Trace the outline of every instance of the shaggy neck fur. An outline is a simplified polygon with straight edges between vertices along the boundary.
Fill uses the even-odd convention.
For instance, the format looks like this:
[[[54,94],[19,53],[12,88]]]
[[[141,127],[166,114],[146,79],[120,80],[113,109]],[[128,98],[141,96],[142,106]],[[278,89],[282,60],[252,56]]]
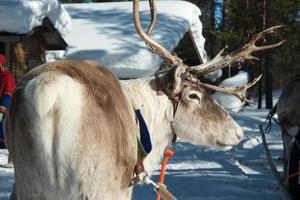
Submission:
[[[154,77],[131,80],[121,81],[122,86],[127,97],[135,109],[140,109],[143,116],[147,124],[149,130],[152,143],[152,150],[151,152],[144,161],[144,166],[147,172],[151,174],[153,170],[157,168],[163,154],[166,146],[171,143],[173,136],[171,125],[173,120],[173,107],[172,102],[165,94],[161,95],[157,95],[157,86]]]

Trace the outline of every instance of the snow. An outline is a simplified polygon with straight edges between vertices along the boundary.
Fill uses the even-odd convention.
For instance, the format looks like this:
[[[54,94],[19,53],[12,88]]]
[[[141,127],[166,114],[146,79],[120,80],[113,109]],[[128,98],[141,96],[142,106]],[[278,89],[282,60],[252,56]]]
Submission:
[[[222,76],[222,70],[220,69],[218,70],[217,70],[208,74],[204,75],[205,78],[210,80],[211,82],[215,82],[216,80]]]
[[[240,101],[239,98],[236,97],[230,94],[221,93],[219,92],[215,92],[213,96],[214,99],[225,108],[228,110],[235,112],[237,112],[241,110],[245,103]],[[220,86],[231,87],[235,88],[235,87],[243,85],[248,83],[249,79],[248,77],[248,73],[244,71],[239,71],[235,76],[228,78],[224,80],[219,84]]]
[[[0,167],[0,200],[8,200],[9,198],[10,193],[12,189],[12,185],[14,181],[13,175],[14,177],[14,171],[13,169]],[[7,157],[8,153],[6,149],[0,149],[0,164],[6,164],[7,160]]]
[[[120,77],[123,78],[134,78],[152,74],[159,68],[162,60],[159,56],[150,52],[146,47],[143,41],[136,32],[134,27],[132,13],[132,2],[114,2],[110,3],[96,3],[74,4],[64,4],[64,6],[71,16],[73,28],[70,33],[64,37],[69,46],[65,55],[61,56],[61,52],[54,55],[49,51],[47,61],[59,59],[92,60],[103,64]],[[201,12],[199,8],[192,3],[181,1],[157,1],[157,24],[152,34],[152,38],[157,41],[169,51],[175,48],[186,32],[190,31],[191,35],[200,54],[205,62],[207,58],[204,45],[205,40],[202,35],[202,24],[199,18]],[[150,15],[148,2],[144,1],[140,3],[140,14],[143,28],[146,29],[150,21]]]
[[[0,32],[3,31],[11,33],[28,33],[34,28],[41,25],[44,18],[48,17],[55,27],[62,35],[66,35],[70,31],[71,27],[71,23],[70,16],[62,6],[58,0],[0,0],[0,17],[1,21],[0,26]]]
[[[261,137],[259,132],[258,125],[264,122],[266,114],[270,111],[264,109],[258,110],[253,107],[245,107],[240,113],[231,113],[232,115],[243,129],[245,134],[244,138],[239,145],[228,151],[219,151],[215,149],[195,146],[185,142],[179,141],[176,146],[175,156],[170,158],[165,179],[165,182],[169,189],[178,199],[191,200],[242,200],[265,200],[267,199],[278,200],[283,198],[279,190],[270,168],[269,168],[262,143]],[[282,160],[280,159],[282,155],[282,143],[280,129],[277,124],[273,124],[271,133],[266,134],[267,141],[272,154],[273,160],[278,169],[282,172]],[[13,169],[0,168],[0,200],[7,200],[13,183]],[[134,188],[133,200],[146,199],[154,199],[155,195],[151,186],[139,185]],[[5,163],[7,158],[7,150],[0,150],[0,164]],[[154,172],[153,180],[158,180],[158,171]],[[280,92],[276,92],[277,98]]]

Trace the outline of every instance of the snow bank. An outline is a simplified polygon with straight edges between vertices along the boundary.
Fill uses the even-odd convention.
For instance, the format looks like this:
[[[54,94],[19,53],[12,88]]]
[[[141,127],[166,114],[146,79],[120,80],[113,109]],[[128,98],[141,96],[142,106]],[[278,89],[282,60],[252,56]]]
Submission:
[[[236,112],[240,111],[242,107],[243,107],[245,103],[240,101],[240,99],[239,99],[233,95],[229,94],[219,93],[221,92],[216,92],[213,96],[214,99],[219,103],[226,109],[231,111]],[[220,86],[235,87],[245,84],[247,84],[249,81],[248,73],[244,71],[239,71],[238,74],[230,78],[223,80],[220,84]]]
[[[66,35],[70,31],[71,27],[71,23],[70,16],[62,6],[58,0],[0,0],[0,31],[8,32],[13,33],[27,33],[33,29],[33,28],[41,25],[44,18],[48,17],[55,27],[62,35]]]
[[[103,64],[110,69],[121,78],[134,78],[152,74],[158,69],[162,60],[159,56],[148,51],[143,41],[137,34],[134,27],[132,13],[132,2],[115,2],[111,3],[96,3],[74,4],[64,4],[64,6],[71,16],[73,27],[71,32],[64,37],[69,45],[69,47],[62,59],[89,60],[93,60]],[[204,47],[205,40],[202,35],[202,25],[199,19],[201,12],[199,8],[192,3],[181,1],[157,1],[157,9],[158,17],[157,24],[153,32],[152,37],[170,51],[176,47],[186,32],[190,30],[191,34],[195,41],[199,55],[205,60],[207,59]],[[143,28],[146,29],[150,21],[150,14],[147,0],[140,3],[140,14]],[[57,55],[50,55],[49,58],[57,59]]]

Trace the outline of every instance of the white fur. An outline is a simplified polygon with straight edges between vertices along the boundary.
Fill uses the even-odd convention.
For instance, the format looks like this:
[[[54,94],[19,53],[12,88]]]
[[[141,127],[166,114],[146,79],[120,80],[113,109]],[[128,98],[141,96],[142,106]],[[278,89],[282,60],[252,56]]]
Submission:
[[[82,87],[80,83],[67,76],[52,72],[41,75],[29,82],[25,89],[25,95],[29,101],[26,102],[29,109],[33,111],[29,117],[36,121],[34,129],[39,154],[43,156],[41,160],[46,163],[40,165],[49,169],[42,169],[50,173],[41,178],[45,180],[41,186],[47,199],[71,199],[70,194],[72,191],[72,185],[66,185],[64,178],[68,172],[68,161],[73,150],[73,144],[76,139],[76,134],[79,131],[82,106]]]
[[[157,92],[150,87],[149,82],[154,78],[150,77],[150,78],[139,79],[126,81],[121,81],[125,93],[130,100],[131,98],[131,102],[135,102],[134,107],[136,109],[140,109],[143,116],[144,117],[151,135],[152,149],[151,153],[148,155],[144,161],[144,166],[147,172],[151,174],[153,170],[157,168],[163,154],[165,147],[170,143],[173,136],[171,128],[171,121],[173,121],[173,107],[171,102],[166,95],[157,95]]]
[[[174,129],[173,124],[177,124],[177,127],[180,127],[182,131],[175,131],[180,138],[195,144],[211,146],[216,146],[215,141],[217,140],[225,146],[219,147],[225,150],[230,148],[234,145],[238,144],[243,136],[243,131],[239,126],[232,118],[224,119],[224,123],[223,130],[220,130],[213,136],[208,133],[201,133],[200,129],[197,129],[201,123],[200,119],[206,117],[199,116],[191,111],[190,113],[185,112],[179,104],[177,111],[182,117],[175,119],[174,118],[173,102],[165,95],[158,95],[156,90],[152,88],[150,83],[153,82],[153,77],[147,78],[134,80],[124,81],[121,82],[126,95],[132,102],[138,102],[138,104],[134,104],[141,110],[149,129],[153,148],[151,153],[145,158],[144,163],[145,169],[151,174],[152,171],[157,168],[166,147],[172,141],[174,134]],[[206,107],[205,102],[200,99],[203,94],[198,91],[186,89],[188,90],[186,92],[182,92],[182,101],[186,102],[191,101],[186,99],[190,93],[197,93],[200,98],[199,101],[190,103],[189,107]],[[208,126],[214,126],[214,122],[213,122]],[[216,104],[221,110],[225,112],[223,108],[221,108]]]

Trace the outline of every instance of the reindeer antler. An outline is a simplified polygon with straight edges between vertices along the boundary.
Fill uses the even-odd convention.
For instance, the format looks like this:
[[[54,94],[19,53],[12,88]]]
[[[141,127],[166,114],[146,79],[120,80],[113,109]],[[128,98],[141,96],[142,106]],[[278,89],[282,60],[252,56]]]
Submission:
[[[262,75],[261,75],[256,78],[251,82],[247,84],[235,87],[217,86],[201,82],[197,77],[191,74],[187,73],[186,72],[185,76],[187,80],[197,85],[199,85],[207,88],[212,90],[224,93],[231,94],[235,96],[241,100],[243,103],[243,101],[254,104],[254,102],[246,98],[244,95],[247,90],[253,86],[261,79]]]
[[[149,0],[149,4],[151,13],[151,22],[148,28],[146,33],[147,33],[148,36],[150,36],[156,24],[157,18],[157,11],[155,2],[154,1],[156,0]]]
[[[182,62],[181,61],[180,59],[174,56],[163,47],[151,38],[150,37],[151,32],[155,24],[156,18],[156,13],[155,0],[151,0],[150,3],[150,8],[152,7],[151,11],[152,21],[148,30],[146,34],[141,26],[139,14],[139,0],[133,0],[134,23],[134,24],[137,32],[140,36],[151,49],[154,52],[171,64],[173,66],[177,65]]]
[[[194,66],[189,68],[188,71],[199,76],[201,76],[226,67],[236,62],[240,62],[244,60],[253,60],[251,59],[259,60],[258,58],[252,55],[252,53],[277,47],[281,45],[286,41],[284,40],[277,43],[263,46],[257,46],[255,45],[257,41],[261,39],[266,37],[266,35],[272,33],[276,33],[276,30],[285,27],[284,25],[278,25],[269,28],[261,32],[256,35],[246,44],[241,48],[235,51],[234,51],[227,55],[223,56],[222,53],[224,52],[225,48],[220,51],[212,60],[206,63],[200,65]]]
[[[151,21],[146,33],[150,37],[153,30],[156,24],[157,18],[157,11],[156,7],[155,0],[149,0],[149,4],[151,15]],[[149,45],[146,42],[146,45],[148,49],[149,50],[154,53],[156,53],[155,49],[154,49]]]
[[[198,85],[220,92],[232,94],[239,98],[242,102],[243,101],[254,103],[244,97],[244,94],[247,89],[251,87],[258,82],[261,77],[261,75],[253,81],[251,83],[234,88],[216,86],[200,82],[199,77],[212,72],[226,67],[236,62],[240,62],[244,60],[250,60],[254,59],[258,60],[258,58],[252,55],[252,53],[273,48],[277,47],[281,45],[285,42],[284,40],[274,44],[259,46],[256,45],[256,42],[261,39],[264,39],[267,35],[272,33],[276,33],[278,29],[284,27],[284,25],[277,25],[279,26],[274,26],[263,31],[254,36],[250,41],[241,48],[226,55],[222,55],[226,48],[222,49],[212,60],[206,63],[200,65],[194,66],[187,68],[183,74],[181,74],[181,78],[189,81]],[[153,52],[157,54],[169,63],[172,67],[177,66],[183,66],[186,68],[181,59],[173,55],[169,52],[162,46],[155,41],[150,37],[152,31],[156,23],[156,9],[155,0],[149,0],[150,9],[151,13],[151,22],[148,28],[147,33],[145,33],[141,26],[139,14],[139,0],[133,0],[134,23],[137,32],[140,36],[145,42],[148,48]]]
[[[279,26],[274,26],[267,29],[261,32],[256,35],[245,45],[241,48],[227,55],[223,56],[222,54],[226,48],[223,49],[210,61],[201,65],[191,67],[187,69],[185,76],[192,82],[210,89],[221,92],[235,95],[237,97],[242,101],[250,103],[255,103],[245,98],[244,94],[246,90],[256,84],[260,79],[262,75],[254,79],[251,83],[234,88],[218,86],[213,85],[200,82],[198,79],[198,77],[212,72],[216,70],[221,69],[230,65],[236,62],[240,62],[244,60],[249,59],[249,60],[254,59],[259,60],[258,58],[252,55],[252,53],[273,48],[277,47],[283,44],[286,41],[284,40],[277,43],[268,45],[260,46],[256,46],[256,42],[261,39],[265,38],[267,34],[272,33],[276,33],[276,30],[284,27],[284,25],[277,25]]]
[[[231,87],[226,87],[210,85],[211,84],[201,83],[200,81],[199,85],[201,85],[207,88],[220,92],[225,93],[232,94],[240,99],[243,103],[244,100],[245,102],[254,104],[254,102],[246,98],[244,95],[249,88],[253,86],[261,79],[262,75],[260,75],[260,76],[256,78],[251,82],[245,85],[242,85],[235,88]]]

